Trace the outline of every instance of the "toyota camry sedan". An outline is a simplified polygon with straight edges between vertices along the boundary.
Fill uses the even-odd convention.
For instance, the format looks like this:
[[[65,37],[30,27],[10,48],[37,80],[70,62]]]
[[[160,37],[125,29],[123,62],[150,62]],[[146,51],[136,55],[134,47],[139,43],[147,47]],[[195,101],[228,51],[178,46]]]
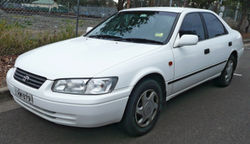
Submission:
[[[244,49],[241,34],[233,29],[215,13],[208,10],[184,8],[155,7],[153,8],[136,8],[123,10],[115,14],[94,28],[89,27],[85,35],[75,38],[43,46],[20,55],[17,59],[14,67],[8,71],[7,78],[8,87],[16,102],[29,111],[49,121],[59,124],[78,127],[98,127],[113,123],[120,123],[128,134],[135,136],[143,135],[151,130],[156,123],[164,102],[189,89],[209,80],[214,80],[216,85],[223,87],[228,86],[232,80],[235,69]]]

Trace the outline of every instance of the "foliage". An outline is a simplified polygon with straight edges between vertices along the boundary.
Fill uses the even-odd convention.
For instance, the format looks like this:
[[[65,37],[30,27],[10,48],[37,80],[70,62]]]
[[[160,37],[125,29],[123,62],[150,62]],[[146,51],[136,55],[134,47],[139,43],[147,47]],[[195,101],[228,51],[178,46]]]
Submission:
[[[112,0],[79,0],[79,4],[83,6],[88,6],[86,5],[91,6],[103,6],[108,4],[108,6],[114,6],[114,1]],[[71,5],[69,6],[73,6],[77,4],[77,0],[53,0],[56,2],[62,5],[66,6]]]
[[[43,32],[35,33],[35,32],[24,29],[21,25],[17,23],[13,24],[8,24],[4,21],[0,19],[0,56],[7,55],[17,55],[41,46],[44,45],[55,42],[71,38],[75,36],[74,27],[71,25],[66,26],[63,30],[50,32]]]
[[[125,7],[123,7],[126,0],[118,0],[117,9],[118,11],[123,9]]]

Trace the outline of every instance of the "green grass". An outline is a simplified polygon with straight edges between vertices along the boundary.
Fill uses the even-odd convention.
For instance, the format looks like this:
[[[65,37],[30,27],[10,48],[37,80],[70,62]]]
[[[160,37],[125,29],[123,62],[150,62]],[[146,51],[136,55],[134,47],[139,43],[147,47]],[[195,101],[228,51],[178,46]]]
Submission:
[[[74,26],[69,24],[65,27],[57,31],[56,30],[52,31],[39,32],[33,31],[26,29],[26,27],[17,23],[13,24],[9,24],[5,21],[4,20],[0,20],[0,56],[7,55],[18,55],[35,48],[51,43],[75,37]],[[28,22],[26,23],[30,24],[32,23]]]

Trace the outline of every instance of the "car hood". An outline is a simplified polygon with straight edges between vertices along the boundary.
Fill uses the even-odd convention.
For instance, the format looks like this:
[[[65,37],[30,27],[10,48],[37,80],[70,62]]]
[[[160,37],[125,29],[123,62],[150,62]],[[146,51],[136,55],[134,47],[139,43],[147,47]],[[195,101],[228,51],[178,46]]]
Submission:
[[[44,46],[37,49],[32,50],[19,56],[14,67],[18,67],[24,70],[47,78],[52,80],[62,78],[89,78],[93,77],[97,74],[111,67],[126,61],[132,58],[142,55],[159,47],[159,45],[143,44],[125,42],[121,42],[82,37],[71,39]]]

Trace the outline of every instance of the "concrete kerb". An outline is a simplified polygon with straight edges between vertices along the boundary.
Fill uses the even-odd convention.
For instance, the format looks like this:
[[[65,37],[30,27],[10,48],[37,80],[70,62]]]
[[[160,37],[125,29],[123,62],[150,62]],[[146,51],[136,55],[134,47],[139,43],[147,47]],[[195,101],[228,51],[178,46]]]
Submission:
[[[2,87],[4,88],[0,88],[0,103],[2,99],[3,100],[11,98],[10,93],[9,95],[9,91],[7,87]]]

